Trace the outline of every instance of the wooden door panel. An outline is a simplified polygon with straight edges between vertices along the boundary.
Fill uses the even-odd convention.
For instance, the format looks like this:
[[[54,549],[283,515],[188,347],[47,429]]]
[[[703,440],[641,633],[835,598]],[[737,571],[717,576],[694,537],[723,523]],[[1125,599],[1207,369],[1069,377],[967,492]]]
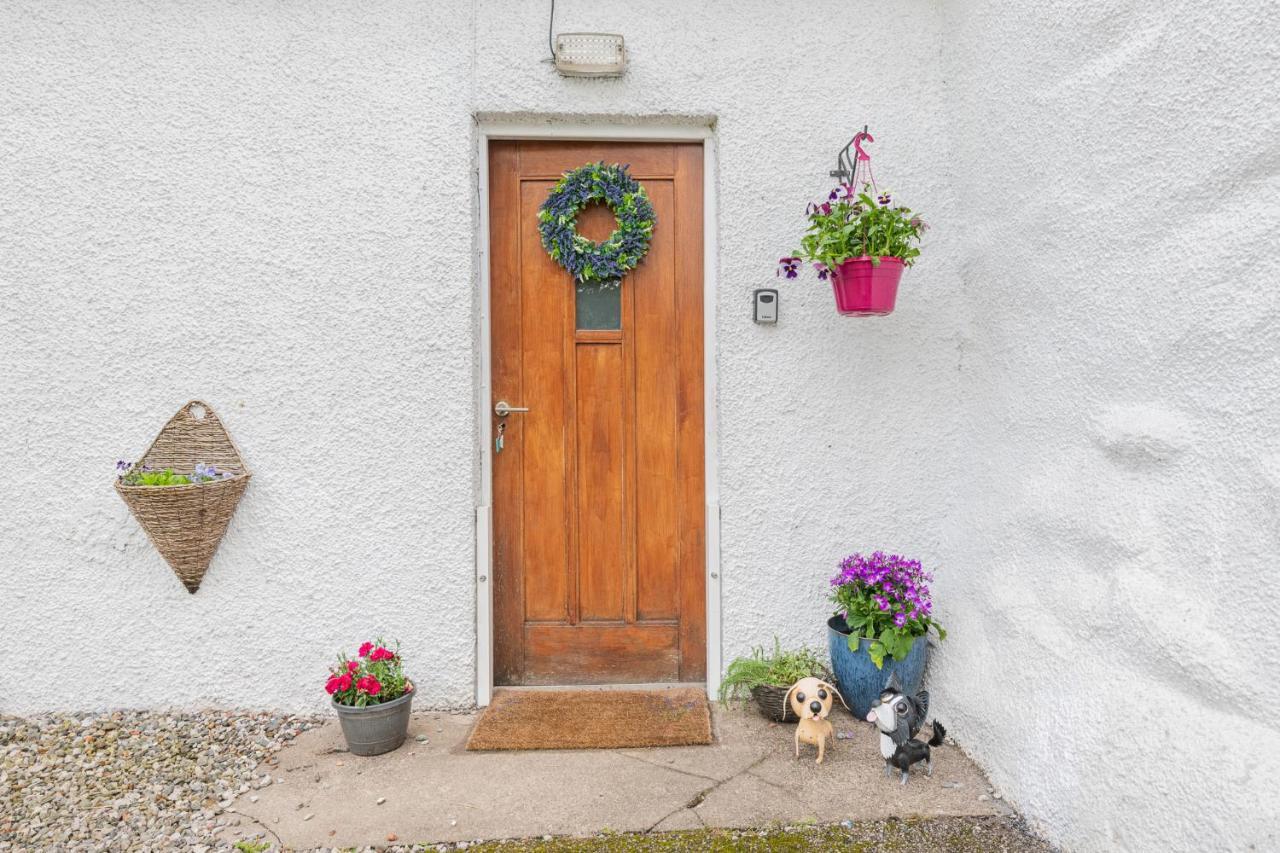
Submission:
[[[583,673],[590,673],[591,683],[617,683],[672,682],[680,680],[679,632],[675,625],[635,625],[620,631],[621,625],[536,625],[527,627],[525,644],[529,653],[522,683],[535,685],[584,683]]]
[[[577,488],[579,617],[581,621],[622,620],[624,616],[624,585],[626,578],[626,483],[624,478],[625,442],[625,415],[623,398],[625,370],[622,343],[577,343]]]
[[[490,250],[491,364],[494,398],[517,402],[524,399],[522,361],[523,355],[521,249],[524,241],[520,239],[523,205],[509,202],[522,197],[518,169],[518,148],[499,144],[490,148],[490,193],[495,202],[490,205]],[[525,601],[523,578],[523,533],[524,479],[510,472],[521,470],[524,456],[523,424],[509,417],[504,451],[507,474],[501,474],[495,461],[492,513],[494,521],[493,584],[494,681],[498,684],[519,684],[523,671],[523,633]]]
[[[675,152],[676,179],[675,218],[683,227],[693,228],[698,239],[683,241],[675,262],[678,337],[676,355],[684,373],[675,389],[678,423],[678,460],[677,489],[680,524],[679,598],[680,604],[680,681],[697,681],[706,679],[705,500],[703,365],[703,243],[701,222],[703,215],[703,155],[699,147],[681,145]]]
[[[493,398],[530,411],[507,417],[502,451],[494,454],[494,511],[495,679],[499,684],[688,681],[705,679],[702,285],[702,154],[701,145],[531,142],[494,142],[490,152]],[[541,248],[536,213],[560,173],[593,161],[628,163],[651,197],[657,221],[649,253],[639,267],[624,278],[619,294],[621,329],[577,329],[574,281]],[[616,224],[607,208],[590,208],[580,216],[579,233],[602,240]]]
[[[687,147],[666,144],[586,142],[527,141],[518,143],[520,175],[525,178],[544,177],[558,179],[564,173],[585,164],[595,162],[619,163],[629,165],[631,174],[638,179],[660,176],[670,178],[675,172],[676,148]]]
[[[521,275],[515,282],[521,289],[521,389],[515,396],[506,398],[511,405],[530,407],[530,412],[508,418],[503,448],[524,452],[519,462],[522,472],[523,557],[527,572],[538,582],[524,585],[524,618],[531,620],[563,620],[569,616],[568,532],[562,520],[570,510],[570,495],[565,474],[569,443],[565,414],[568,409],[565,377],[565,352],[566,316],[572,307],[572,290],[564,286],[559,268],[544,252],[538,240],[536,213],[552,184],[548,182],[521,183],[520,245]],[[499,348],[512,344],[494,341]],[[502,461],[515,463],[510,456]]]
[[[656,233],[644,264],[633,273],[635,280],[631,292],[635,316],[661,321],[636,323],[632,338],[634,342],[636,417],[636,471],[637,615],[639,619],[674,618],[679,614],[677,565],[679,556],[680,509],[674,492],[677,479],[677,398],[674,392],[679,380],[680,361],[672,356],[678,349],[674,234],[664,230]],[[649,181],[645,186],[659,216],[671,217],[674,211],[674,191],[671,181]]]

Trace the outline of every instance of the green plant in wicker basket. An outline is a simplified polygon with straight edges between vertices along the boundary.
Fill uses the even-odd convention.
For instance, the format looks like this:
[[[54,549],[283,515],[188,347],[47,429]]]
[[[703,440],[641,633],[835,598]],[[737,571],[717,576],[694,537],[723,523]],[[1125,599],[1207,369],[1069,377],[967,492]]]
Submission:
[[[830,681],[834,680],[827,666],[816,651],[806,646],[793,650],[784,651],[775,636],[773,654],[766,654],[762,646],[755,647],[750,656],[737,658],[728,666],[720,687],[720,701],[725,704],[734,699],[747,700],[752,689],[763,686],[787,687],[803,678],[814,676]]]
[[[136,466],[131,462],[119,460],[116,465],[118,481],[125,486],[167,486],[209,483],[234,477],[233,473],[226,471],[219,471],[215,466],[198,462],[190,475],[176,474],[171,467],[156,471],[148,466]]]

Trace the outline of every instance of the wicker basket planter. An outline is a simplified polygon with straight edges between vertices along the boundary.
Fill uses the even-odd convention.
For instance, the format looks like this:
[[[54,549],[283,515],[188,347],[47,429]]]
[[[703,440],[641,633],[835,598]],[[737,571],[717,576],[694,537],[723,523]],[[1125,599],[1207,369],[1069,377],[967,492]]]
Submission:
[[[794,714],[785,700],[790,686],[760,685],[750,689],[751,694],[761,714],[773,722],[785,723],[798,722],[798,718]]]
[[[129,486],[117,481],[115,488],[156,548],[191,594],[196,592],[245,490],[251,476],[237,448],[211,407],[194,399],[182,407],[162,429],[137,464],[157,469],[173,468],[178,471],[190,471],[199,463],[210,464],[235,475],[230,478],[209,483],[169,486]]]

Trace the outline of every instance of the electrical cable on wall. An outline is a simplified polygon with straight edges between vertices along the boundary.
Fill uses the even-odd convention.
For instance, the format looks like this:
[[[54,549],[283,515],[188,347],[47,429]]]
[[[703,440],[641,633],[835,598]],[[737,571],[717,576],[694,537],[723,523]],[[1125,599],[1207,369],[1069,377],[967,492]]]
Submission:
[[[555,0],[551,0],[551,4],[549,20],[548,35],[548,44],[551,55],[551,61],[555,62],[554,31],[554,22]]]

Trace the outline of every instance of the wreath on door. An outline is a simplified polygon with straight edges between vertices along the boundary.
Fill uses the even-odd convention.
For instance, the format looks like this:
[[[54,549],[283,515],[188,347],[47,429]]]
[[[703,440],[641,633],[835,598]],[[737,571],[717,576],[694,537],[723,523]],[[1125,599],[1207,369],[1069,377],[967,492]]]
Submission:
[[[578,284],[617,285],[625,273],[635,268],[648,252],[655,222],[654,209],[643,187],[629,174],[627,166],[600,162],[585,165],[564,174],[541,206],[538,214],[542,245],[550,257],[571,273]],[[608,206],[616,218],[617,228],[605,241],[596,243],[578,234],[576,228],[578,213],[595,201]]]

